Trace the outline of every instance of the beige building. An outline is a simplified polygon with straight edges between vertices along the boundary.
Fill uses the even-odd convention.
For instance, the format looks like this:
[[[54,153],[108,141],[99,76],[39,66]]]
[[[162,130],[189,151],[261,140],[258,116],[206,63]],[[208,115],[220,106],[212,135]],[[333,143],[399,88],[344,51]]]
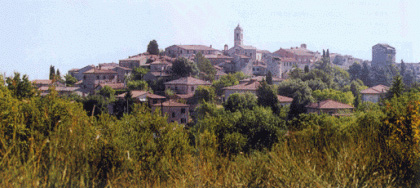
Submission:
[[[200,53],[204,55],[214,54],[218,54],[222,53],[220,51],[213,48],[212,48],[211,44],[210,46],[198,45],[173,45],[171,46],[170,46],[165,49],[165,53],[167,56],[174,57],[184,57],[189,58],[195,55],[200,52]]]
[[[389,89],[389,87],[382,85],[376,85],[378,86],[371,87],[367,89],[363,90],[360,92],[362,95],[362,101],[364,102],[369,101],[375,103],[379,102],[380,99],[384,97],[386,93]]]
[[[191,77],[184,77],[182,78],[164,83],[166,89],[170,89],[176,93],[177,94],[193,94],[199,85],[211,85],[211,83],[207,81],[206,81]]]
[[[113,70],[109,70],[105,69],[105,70],[99,68],[96,68],[92,69],[83,73],[83,77],[82,88],[84,89],[88,89],[92,90],[96,88],[99,84],[112,83],[117,83],[118,79],[118,74],[117,72]]]
[[[160,111],[162,115],[167,116],[167,120],[169,124],[171,122],[175,122],[186,125],[185,124],[189,122],[189,106],[187,105],[170,100],[160,103],[159,103],[152,105],[152,113],[156,112],[156,109],[160,109]]]
[[[303,68],[306,65],[310,65],[320,59],[321,55],[317,52],[315,52],[308,50],[306,44],[301,44],[301,47],[292,47],[289,49],[284,49],[282,48],[272,53],[278,55],[279,57],[288,58],[292,58],[296,59],[299,68]]]

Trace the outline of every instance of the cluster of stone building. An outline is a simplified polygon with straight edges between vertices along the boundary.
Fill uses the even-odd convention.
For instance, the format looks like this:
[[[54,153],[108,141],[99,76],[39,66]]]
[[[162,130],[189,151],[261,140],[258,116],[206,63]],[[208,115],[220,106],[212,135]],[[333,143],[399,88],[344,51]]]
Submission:
[[[320,53],[308,50],[306,44],[301,44],[300,47],[282,48],[272,53],[266,50],[261,50],[249,45],[244,45],[243,30],[239,25],[234,30],[234,46],[230,48],[226,44],[223,50],[216,50],[212,46],[198,45],[173,45],[166,48],[164,54],[158,55],[143,53],[119,60],[119,63],[102,63],[97,66],[91,65],[71,70],[67,72],[78,80],[74,87],[67,87],[58,83],[53,83],[49,80],[37,80],[33,83],[38,86],[43,95],[47,94],[49,85],[56,84],[56,89],[60,94],[75,93],[84,96],[92,94],[106,86],[118,90],[126,88],[126,78],[131,75],[133,69],[139,67],[148,68],[149,72],[143,76],[143,80],[148,81],[163,80],[165,89],[170,89],[175,92],[175,96],[169,99],[165,97],[144,91],[132,91],[132,96],[139,102],[148,102],[152,109],[161,108],[162,113],[168,114],[168,122],[176,121],[184,124],[189,121],[189,112],[195,107],[177,102],[173,99],[191,100],[198,86],[212,85],[210,82],[191,77],[186,77],[172,80],[172,65],[177,57],[184,57],[193,60],[196,54],[200,53],[209,60],[217,71],[215,80],[228,73],[241,72],[253,77],[242,81],[237,85],[224,88],[224,99],[226,100],[231,94],[248,92],[256,94],[259,85],[270,70],[273,77],[273,83],[277,84],[288,77],[288,73],[296,68],[304,69],[306,67],[313,68],[315,62],[319,61],[322,57]],[[385,62],[395,62],[395,48],[385,44],[378,44],[372,47],[372,66],[380,66]],[[308,106],[309,111],[327,112],[335,115],[339,109],[352,110],[351,106],[332,101],[323,101]],[[347,55],[332,53],[330,55],[331,64],[346,69],[355,62],[363,63],[363,60]],[[364,101],[377,102],[386,90],[386,86],[378,86],[362,91]],[[282,96],[277,96],[282,105],[288,105],[294,99]],[[413,64],[408,66],[419,71],[420,67]],[[124,98],[124,93],[117,98]]]

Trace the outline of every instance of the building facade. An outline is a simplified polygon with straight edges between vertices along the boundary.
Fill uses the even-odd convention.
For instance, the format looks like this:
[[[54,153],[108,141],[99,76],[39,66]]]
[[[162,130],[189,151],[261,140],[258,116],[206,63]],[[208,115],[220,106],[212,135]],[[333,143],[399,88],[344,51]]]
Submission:
[[[170,57],[184,57],[189,58],[196,55],[199,52],[204,55],[215,54],[221,54],[221,52],[220,51],[213,48],[212,48],[211,44],[210,46],[198,45],[173,45],[166,48],[165,49],[165,54]]]
[[[383,66],[395,63],[395,58],[396,52],[395,48],[387,44],[382,44],[381,43],[374,45],[372,48],[372,60],[371,64],[373,67],[376,66]]]

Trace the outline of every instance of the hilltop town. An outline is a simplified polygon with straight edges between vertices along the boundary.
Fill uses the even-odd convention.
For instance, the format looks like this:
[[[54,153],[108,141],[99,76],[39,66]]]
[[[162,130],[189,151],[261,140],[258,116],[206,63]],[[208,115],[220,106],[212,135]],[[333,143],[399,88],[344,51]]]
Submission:
[[[328,49],[313,50],[305,44],[295,47],[281,48],[273,52],[246,45],[243,36],[244,30],[238,25],[234,30],[234,47],[225,46],[221,51],[210,45],[172,45],[160,51],[158,41],[152,40],[147,46],[147,51],[113,62],[74,68],[64,76],[51,64],[49,79],[29,81],[27,74],[22,76],[17,72],[12,77],[0,78],[0,177],[0,184],[6,187],[135,187],[139,186],[162,187],[381,187],[418,187],[420,170],[420,83],[420,63],[395,62],[396,49],[388,44],[379,43],[372,46],[372,60],[364,60],[348,55],[333,53]]]
[[[201,86],[217,85],[219,79],[225,79],[230,75],[236,74],[239,82],[215,87],[218,101],[222,102],[227,101],[229,96],[234,93],[242,93],[249,92],[256,95],[261,81],[270,79],[270,84],[278,85],[301,71],[307,73],[312,70],[322,67],[332,67],[350,73],[350,78],[345,82],[349,85],[351,80],[360,79],[365,86],[372,87],[362,92],[361,101],[367,101],[378,102],[380,97],[388,90],[396,70],[401,70],[401,64],[405,72],[403,76],[406,84],[415,83],[420,77],[420,63],[396,63],[395,56],[396,52],[395,48],[387,44],[377,44],[372,47],[372,60],[362,60],[349,55],[344,55],[337,53],[330,53],[328,49],[321,52],[309,49],[306,44],[288,48],[281,48],[276,51],[272,52],[244,44],[244,31],[239,24],[233,29],[234,41],[234,46],[230,48],[226,44],[222,50],[215,49],[210,45],[174,45],[167,47],[163,50],[159,50],[157,41],[153,40],[149,43],[147,52],[133,55],[121,60],[117,63],[102,63],[69,70],[64,79],[51,76],[56,74],[53,66],[48,80],[34,80],[33,84],[39,88],[42,96],[49,93],[49,86],[55,85],[55,90],[62,94],[76,94],[83,97],[96,94],[106,87],[117,91],[117,99],[123,101],[127,91],[131,91],[132,95],[139,102],[147,102],[153,110],[157,107],[162,107],[165,113],[175,113],[167,120],[185,124],[191,120],[185,111],[193,112],[197,102],[192,102],[197,89]],[[277,95],[281,105],[290,105],[294,97],[292,93],[283,92],[286,96]],[[338,108],[344,105],[333,101],[331,113],[336,113]],[[109,104],[109,113],[114,114],[115,104]],[[352,110],[354,102],[350,101],[345,108]],[[172,95],[168,97],[168,89]]]

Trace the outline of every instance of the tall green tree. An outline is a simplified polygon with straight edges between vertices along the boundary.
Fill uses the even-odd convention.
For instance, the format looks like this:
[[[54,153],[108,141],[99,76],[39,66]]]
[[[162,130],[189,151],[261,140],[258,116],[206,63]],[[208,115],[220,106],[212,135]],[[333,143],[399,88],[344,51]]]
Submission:
[[[144,75],[146,75],[150,70],[146,68],[141,67],[138,67],[134,68],[131,74],[131,80],[142,80]]]
[[[395,76],[392,84],[387,94],[387,98],[389,99],[394,97],[394,96],[398,97],[402,95],[405,89],[404,82],[403,84],[402,77],[398,75],[396,76]]]
[[[352,80],[360,79],[361,77],[362,70],[362,66],[357,62],[355,63],[354,63],[350,66],[348,70],[350,77],[351,81]]]
[[[262,81],[260,84],[260,85],[257,90],[258,104],[259,105],[267,107],[269,107],[272,109],[273,113],[278,114],[280,111],[280,107],[279,102],[277,97],[277,93],[273,87],[269,85],[266,81]]]
[[[242,111],[245,109],[253,109],[256,105],[257,107],[257,99],[255,95],[251,93],[235,93],[230,95],[223,105],[226,111],[227,110],[233,112],[238,111]]]
[[[210,60],[209,60],[202,55],[200,51],[199,54],[198,52],[195,56],[194,62],[195,61],[200,72],[202,72],[206,74],[205,79],[208,80],[213,80],[215,75],[217,71],[216,70],[211,63]]]
[[[194,95],[194,99],[195,103],[202,102],[213,102],[216,96],[215,92],[213,87],[209,86],[199,86],[195,91]]]
[[[55,72],[55,67],[51,65],[50,66],[49,79],[52,80],[55,78],[56,70]]]
[[[370,68],[367,63],[368,62],[364,62],[363,65],[360,76],[360,80],[362,80],[364,84],[365,85],[370,87],[372,86],[370,74]]]
[[[108,99],[114,99],[115,91],[114,89],[109,86],[105,86],[102,88],[101,89],[99,93],[100,95]]]
[[[159,49],[158,44],[156,40],[151,40],[153,41],[150,41],[147,47],[147,52],[150,54],[155,55],[159,55]]]
[[[172,69],[173,72],[176,77],[181,77],[192,76],[197,75],[199,71],[196,63],[187,59],[183,57],[178,57],[173,64]]]
[[[273,83],[273,79],[271,71],[268,71],[267,75],[266,76],[266,80],[267,84],[272,85]]]
[[[73,86],[78,80],[74,77],[69,74],[67,74],[64,76],[65,80],[66,86]]]
[[[32,84],[29,80],[27,75],[23,75],[22,79],[19,72],[15,72],[13,78],[9,77],[6,80],[7,85],[8,89],[12,92],[13,96],[19,99],[25,98],[29,98],[35,95],[36,92]]]

